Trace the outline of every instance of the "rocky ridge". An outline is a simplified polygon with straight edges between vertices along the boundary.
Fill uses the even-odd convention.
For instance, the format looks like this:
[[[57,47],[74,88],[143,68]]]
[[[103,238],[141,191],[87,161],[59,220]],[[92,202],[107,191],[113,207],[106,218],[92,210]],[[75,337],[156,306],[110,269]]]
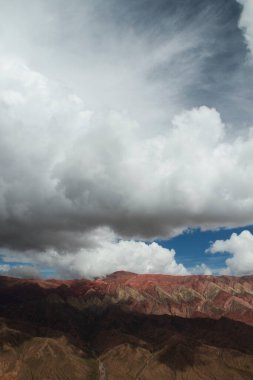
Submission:
[[[4,380],[122,380],[210,380],[219,379],[228,380],[253,379],[253,276],[241,277],[182,276],[140,275],[124,272],[116,272],[104,278],[92,280],[27,280],[4,277],[0,277],[0,378]]]
[[[189,318],[202,317],[216,319],[223,317],[253,325],[253,276],[236,277],[230,276],[186,276],[152,275],[146,274],[142,275],[126,272],[116,272],[104,278],[93,280],[26,280],[4,277],[0,277],[0,293],[2,299],[8,305],[8,299],[7,294],[14,295],[17,301],[20,302],[38,295],[52,303],[67,303],[80,310],[91,308],[104,309],[111,305],[117,305],[124,310],[137,312],[150,315],[168,315]]]

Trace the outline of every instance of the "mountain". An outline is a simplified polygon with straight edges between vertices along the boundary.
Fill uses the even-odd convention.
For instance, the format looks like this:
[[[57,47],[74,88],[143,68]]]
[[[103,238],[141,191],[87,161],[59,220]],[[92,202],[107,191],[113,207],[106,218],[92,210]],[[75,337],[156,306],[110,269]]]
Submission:
[[[236,380],[253,378],[253,276],[237,277],[141,275],[127,272],[116,272],[106,277],[93,280],[26,280],[0,276],[0,380],[76,380],[87,379],[110,380],[121,379],[126,380],[209,379]]]

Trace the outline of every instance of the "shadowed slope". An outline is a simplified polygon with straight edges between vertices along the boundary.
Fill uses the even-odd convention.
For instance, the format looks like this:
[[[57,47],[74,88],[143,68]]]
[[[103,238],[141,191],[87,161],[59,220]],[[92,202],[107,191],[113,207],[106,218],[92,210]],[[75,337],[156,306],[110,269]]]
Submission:
[[[250,317],[252,301],[252,277],[235,278],[231,277],[190,276],[185,277],[139,275],[122,272],[94,281],[85,280],[71,281],[41,281],[0,278],[0,378],[4,380],[77,380],[86,379],[111,380],[120,379],[159,380],[177,379],[191,380],[232,379],[236,380],[253,378],[253,329]],[[238,303],[247,305],[247,313],[231,307],[235,296]],[[246,318],[248,324],[233,320]],[[202,308],[206,314],[199,312],[197,308]],[[181,313],[187,318],[175,316]],[[214,308],[218,311],[213,319]],[[221,317],[227,313],[231,318]],[[209,312],[211,317],[204,318]],[[198,312],[202,318],[197,318]]]

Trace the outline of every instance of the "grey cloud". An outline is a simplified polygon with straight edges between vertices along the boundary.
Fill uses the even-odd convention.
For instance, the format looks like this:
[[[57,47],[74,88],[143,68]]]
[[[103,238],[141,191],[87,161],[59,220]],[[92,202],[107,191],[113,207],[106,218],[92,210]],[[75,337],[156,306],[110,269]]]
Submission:
[[[38,269],[32,266],[26,265],[16,265],[12,266],[6,265],[0,265],[0,275],[1,275],[20,278],[39,279],[41,277],[40,273]]]
[[[99,239],[91,239],[97,228],[105,227],[113,230],[118,239],[150,239],[173,236],[190,227],[212,228],[238,226],[252,223],[253,201],[252,155],[253,145],[252,129],[248,128],[252,110],[248,105],[252,92],[244,89],[246,82],[250,84],[252,68],[245,63],[246,49],[241,32],[237,27],[241,9],[235,1],[224,1],[149,2],[121,1],[88,1],[61,2],[55,1],[26,1],[22,4],[16,1],[2,2],[0,64],[0,245],[17,251],[43,252],[51,249],[66,254],[99,246]],[[240,132],[233,130],[224,120],[236,123],[242,120]]]
[[[43,251],[52,248],[64,252],[75,251],[92,243],[89,238],[95,228],[107,226],[117,233],[119,237],[128,238],[150,239],[175,235],[188,227],[200,226],[204,228],[249,224],[252,219],[252,188],[253,184],[250,158],[253,144],[252,130],[245,140],[226,140],[226,129],[217,111],[204,107],[182,113],[174,118],[168,131],[151,138],[144,137],[142,127],[125,114],[112,111],[98,117],[90,113],[79,98],[65,93],[63,89],[16,60],[5,57],[1,62],[2,74],[8,85],[12,82],[12,89],[1,90],[1,130],[2,134],[0,160],[6,163],[1,169],[0,224],[0,245],[14,249]]]

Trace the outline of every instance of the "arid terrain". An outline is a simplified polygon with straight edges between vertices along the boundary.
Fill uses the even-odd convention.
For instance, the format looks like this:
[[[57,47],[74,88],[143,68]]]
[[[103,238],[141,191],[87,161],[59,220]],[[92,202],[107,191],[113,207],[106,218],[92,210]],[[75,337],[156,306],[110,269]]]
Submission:
[[[0,276],[0,380],[77,380],[86,379],[109,380],[126,379],[140,380],[217,379],[226,380],[253,379],[253,276],[237,277],[136,275],[135,273],[117,272],[105,278],[93,280],[24,280]]]

